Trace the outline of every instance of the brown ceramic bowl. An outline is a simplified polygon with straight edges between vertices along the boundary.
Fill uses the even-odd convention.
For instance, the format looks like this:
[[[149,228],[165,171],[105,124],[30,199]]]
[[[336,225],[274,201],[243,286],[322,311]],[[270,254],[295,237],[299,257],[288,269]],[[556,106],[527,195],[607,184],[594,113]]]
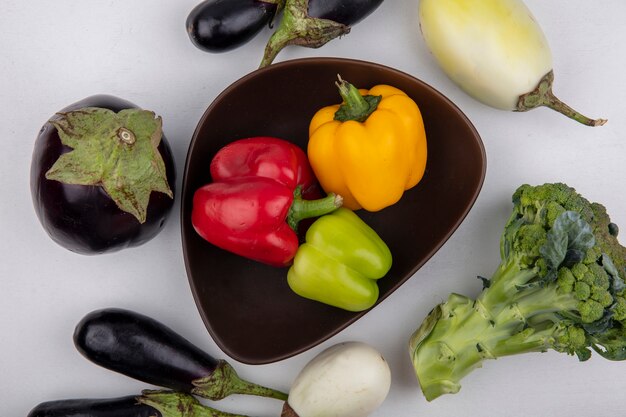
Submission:
[[[251,364],[264,364],[284,359],[308,349],[337,333],[367,313],[352,313],[299,297],[291,291],[286,282],[287,269],[267,266],[224,251],[206,242],[196,234],[191,223],[192,198],[196,189],[210,181],[209,163],[220,148],[233,140],[255,136],[274,136],[292,141],[306,150],[309,121],[317,109],[340,100],[335,84],[338,74],[359,88],[369,88],[377,84],[390,84],[403,90],[416,101],[422,112],[425,123],[429,152],[425,176],[417,186],[405,193],[400,202],[377,213],[357,212],[387,243],[393,255],[393,265],[387,276],[379,281],[380,293],[379,303],[409,279],[447,240],[466,216],[481,189],[485,173],[485,152],[479,135],[469,120],[453,103],[434,89],[416,78],[391,68],[369,62],[332,58],[313,58],[282,62],[254,72],[237,81],[220,94],[205,112],[196,129],[188,152],[183,181],[181,216],[184,257],[191,288],[202,318],[215,342],[228,355],[238,361]]]

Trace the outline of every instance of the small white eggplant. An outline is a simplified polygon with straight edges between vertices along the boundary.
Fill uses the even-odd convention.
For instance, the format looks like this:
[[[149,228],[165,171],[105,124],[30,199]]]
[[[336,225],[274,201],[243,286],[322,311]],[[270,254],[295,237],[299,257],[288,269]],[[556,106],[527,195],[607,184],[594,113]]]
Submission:
[[[290,390],[288,400],[284,405],[281,417],[366,417],[381,405],[389,392],[391,381],[391,374],[388,364],[380,353],[370,345],[360,342],[348,342],[335,345],[323,351],[309,362],[297,376]]]
[[[470,96],[494,108],[517,111],[525,111],[542,106],[546,106],[588,126],[599,126],[607,122],[603,119],[591,119],[577,112],[554,96],[552,86],[554,77],[551,52],[547,41],[540,27],[522,0],[421,0],[419,4],[419,19],[421,31],[426,44],[445,73]]]

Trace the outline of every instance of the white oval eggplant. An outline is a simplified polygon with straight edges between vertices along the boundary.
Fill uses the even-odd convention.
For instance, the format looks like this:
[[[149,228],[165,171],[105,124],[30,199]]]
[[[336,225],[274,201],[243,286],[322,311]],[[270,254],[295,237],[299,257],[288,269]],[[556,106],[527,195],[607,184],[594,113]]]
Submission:
[[[591,119],[577,112],[554,96],[552,86],[554,77],[551,51],[545,36],[531,12],[521,0],[421,0],[419,4],[419,19],[421,31],[426,44],[445,73],[470,96],[494,108],[506,110],[525,111],[542,106],[547,106],[585,125],[598,126],[607,122],[603,119]]]
[[[391,381],[391,374],[388,364],[380,353],[370,345],[360,342],[348,342],[335,345],[323,351],[309,362],[297,376],[290,390],[288,400],[285,404],[281,417],[366,417],[380,406],[389,392]]]

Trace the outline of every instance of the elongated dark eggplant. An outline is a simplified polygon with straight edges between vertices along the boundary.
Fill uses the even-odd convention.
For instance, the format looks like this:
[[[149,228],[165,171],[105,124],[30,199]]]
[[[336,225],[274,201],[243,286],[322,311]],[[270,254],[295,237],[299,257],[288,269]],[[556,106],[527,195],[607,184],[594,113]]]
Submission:
[[[284,7],[286,0],[205,0],[194,8],[187,17],[186,24],[188,34],[193,44],[204,51],[213,52],[225,52],[236,48],[246,43],[254,37],[265,25],[269,25]],[[381,4],[383,0],[308,0],[308,17],[331,20],[345,26],[351,26],[361,21],[371,13]],[[305,42],[309,47],[313,41],[299,38],[296,43],[301,44]],[[306,4],[299,7],[303,15],[307,15]],[[344,29],[333,32],[332,36],[339,36]],[[302,20],[300,16],[296,20]]]
[[[285,400],[287,394],[243,380],[225,360],[217,360],[156,320],[132,311],[113,308],[109,308],[88,313],[79,323],[74,331],[74,342],[77,349],[88,359],[97,364],[106,368],[147,383],[201,396],[213,400],[219,400],[231,394],[243,394],[256,395]]]
[[[246,417],[240,415],[223,412],[201,404],[195,397],[184,393],[165,391],[144,390],[141,395],[104,399],[73,399],[50,401],[39,404],[29,412],[28,417],[188,417],[192,416],[229,417]]]
[[[28,417],[163,417],[160,412],[150,406],[138,403],[137,396],[124,396],[126,397],[103,399],[71,399],[50,401],[42,403],[33,408],[28,415]]]
[[[374,11],[384,0],[309,0],[308,15],[312,17],[332,20],[350,26],[358,23]]]
[[[161,118],[155,118],[154,113],[141,110],[131,102],[109,95],[95,95],[68,106],[51,118],[41,129],[36,140],[31,162],[30,185],[35,211],[44,229],[55,242],[71,251],[83,254],[98,254],[140,245],[155,237],[162,229],[171,211],[174,201],[175,170],[173,157],[167,139],[161,133]],[[117,167],[115,173],[121,173],[128,178],[142,178],[134,183],[132,188],[111,188],[116,192],[133,198],[133,203],[140,200],[148,206],[129,204],[138,210],[136,214],[121,209],[122,205],[115,201],[105,189],[103,178],[109,170],[101,168],[107,163],[113,165],[113,158],[92,157],[83,147],[80,151],[66,145],[62,140],[69,141],[77,147],[88,139],[104,140],[101,125],[104,118],[116,129],[121,110],[128,117],[124,120],[137,127],[138,137],[126,128],[119,128],[119,134],[136,143],[124,144],[114,134],[106,140],[121,142],[112,146],[137,149],[144,156],[148,150],[152,159],[146,158],[141,168],[148,166],[158,167],[152,173],[157,172],[161,192],[153,191],[144,181],[155,181],[153,177],[131,177]],[[78,164],[65,164],[83,173],[81,179],[75,171],[70,179],[68,173],[56,168],[63,158],[79,153],[92,165],[85,168]],[[136,122],[141,119],[140,123],[152,123],[154,135],[160,134],[156,151],[144,146],[145,142],[151,140]],[[132,190],[140,183],[143,188],[137,200]],[[89,149],[104,148],[90,145]],[[56,177],[49,177],[54,170]]]
[[[203,50],[210,52],[224,52],[235,48],[247,42],[255,36],[264,26],[269,25],[277,12],[278,6],[270,1],[252,0],[205,0],[194,8],[187,17],[186,24],[188,34],[193,44]]]

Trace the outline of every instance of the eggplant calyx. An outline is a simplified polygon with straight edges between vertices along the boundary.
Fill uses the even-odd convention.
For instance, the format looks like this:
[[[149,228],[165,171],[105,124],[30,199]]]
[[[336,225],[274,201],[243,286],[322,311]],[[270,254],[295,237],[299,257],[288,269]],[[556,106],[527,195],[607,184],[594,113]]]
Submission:
[[[153,408],[159,412],[162,417],[186,417],[190,416],[199,417],[246,417],[246,416],[224,412],[201,404],[197,399],[188,394],[178,392],[161,390],[143,390],[141,396],[136,397],[137,402]]]
[[[607,121],[606,119],[592,119],[581,114],[563,102],[554,95],[552,89],[554,78],[554,72],[551,70],[540,80],[535,90],[520,96],[515,111],[521,112],[530,110],[541,106],[545,106],[585,125],[590,126],[603,126]]]
[[[350,27],[335,21],[327,19],[314,18],[309,16],[308,11],[309,0],[286,0],[282,19],[277,29],[270,38],[266,45],[263,58],[260,65],[260,68],[270,65],[282,49],[289,45],[297,45],[312,48],[319,48],[331,40],[346,34],[350,32]]]
[[[221,400],[232,394],[240,394],[253,395],[277,399],[285,401],[288,394],[241,379],[231,365],[227,362],[223,360],[219,360],[218,364],[214,371],[209,375],[191,382],[195,386],[190,393],[215,401]]]
[[[93,107],[89,107],[59,114],[49,122],[56,128],[62,144],[73,150],[61,155],[45,174],[46,179],[58,181],[67,184],[94,186],[100,186],[116,204],[120,210],[130,213],[142,224],[146,221],[148,203],[152,191],[162,192],[173,199],[173,194],[167,180],[165,164],[158,149],[162,136],[162,120],[152,112],[139,109],[124,109],[117,113],[109,109]]]

